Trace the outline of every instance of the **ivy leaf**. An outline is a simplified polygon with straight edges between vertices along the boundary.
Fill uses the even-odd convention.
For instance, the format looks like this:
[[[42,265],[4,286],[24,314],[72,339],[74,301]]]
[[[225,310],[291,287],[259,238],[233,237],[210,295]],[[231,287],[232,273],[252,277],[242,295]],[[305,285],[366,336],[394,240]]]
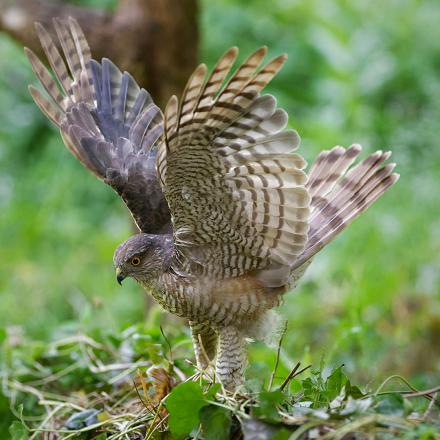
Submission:
[[[358,399],[362,398],[365,394],[361,391],[359,387],[354,385],[351,385],[350,381],[348,379],[346,386],[346,395],[347,397],[350,396],[354,399]]]
[[[376,406],[376,411],[381,414],[389,415],[402,416],[404,413],[404,400],[401,394],[393,393],[383,397]]]
[[[343,387],[345,387],[348,381],[347,377],[342,370],[342,365],[332,371],[326,382],[326,392],[327,398],[331,401],[337,397],[341,392]]]
[[[308,377],[310,378],[307,378],[302,381],[302,385],[304,394],[304,400],[309,400],[313,402],[314,401],[316,396],[319,392],[316,387],[312,380],[312,378]]]
[[[231,412],[224,408],[213,405],[201,407],[200,414],[200,419],[205,440],[228,440],[230,437],[230,430],[232,421],[231,418]]]
[[[27,440],[28,438],[28,431],[24,424],[19,421],[14,421],[9,428],[9,432],[12,440]]]
[[[258,407],[254,408],[253,413],[255,416],[260,417],[266,420],[276,422],[280,420],[278,413],[277,406],[281,404],[285,401],[285,396],[282,391],[278,390],[273,392],[265,391],[261,392],[259,396],[259,403]]]
[[[178,439],[182,439],[194,429],[198,427],[199,423],[199,412],[201,408],[207,405],[201,386],[195,382],[186,382],[178,385],[174,388],[165,400],[165,405],[169,412],[169,427],[172,435]]]

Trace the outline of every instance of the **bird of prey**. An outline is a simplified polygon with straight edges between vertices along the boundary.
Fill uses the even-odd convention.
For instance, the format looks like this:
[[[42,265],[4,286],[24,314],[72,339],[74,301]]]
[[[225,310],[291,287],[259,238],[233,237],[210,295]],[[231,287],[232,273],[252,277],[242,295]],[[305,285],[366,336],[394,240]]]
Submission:
[[[75,19],[54,19],[54,25],[64,58],[47,30],[38,23],[36,29],[54,76],[31,50],[25,49],[32,67],[46,93],[30,85],[30,93],[41,110],[59,129],[65,145],[86,168],[114,189],[124,200],[140,231],[118,247],[113,257],[118,283],[131,276],[168,311],[189,320],[197,363],[202,370],[215,361],[215,371],[225,389],[233,390],[242,383],[246,361],[245,342],[247,338],[264,338],[274,324],[274,308],[280,304],[285,293],[293,289],[314,256],[399,179],[393,172],[394,164],[386,162],[391,153],[378,151],[353,166],[362,149],[358,144],[345,148],[338,146],[320,153],[307,172],[306,162],[297,151],[300,139],[296,131],[286,128],[287,115],[271,95],[261,93],[286,61],[284,54],[264,63],[266,47],[257,49],[230,75],[239,50],[233,47],[223,55],[209,74],[204,64],[199,65],[189,79],[180,99],[173,95],[162,114],[146,90],[140,88],[128,72],[123,73],[108,59],[94,60],[83,32]]]

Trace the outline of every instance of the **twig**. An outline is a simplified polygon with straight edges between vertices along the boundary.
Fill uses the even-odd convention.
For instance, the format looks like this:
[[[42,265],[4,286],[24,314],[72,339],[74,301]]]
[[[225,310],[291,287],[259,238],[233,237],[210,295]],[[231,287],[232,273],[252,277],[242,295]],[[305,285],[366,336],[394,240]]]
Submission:
[[[305,367],[298,371],[298,370],[300,366],[300,362],[298,362],[289,374],[281,385],[279,389],[281,391],[285,390],[284,389],[289,383],[293,378],[299,375],[308,369],[311,368],[311,364]]]
[[[375,393],[373,395],[375,396],[384,388],[387,383],[394,379],[397,379],[401,381],[407,385],[411,390],[415,392],[419,392],[414,386],[409,383],[406,379],[399,375],[392,375],[385,379],[377,389]]]
[[[433,397],[432,394],[437,394],[440,390],[440,386],[437,386],[431,389],[415,392],[405,392],[405,397],[416,397],[429,396]]]
[[[142,404],[147,410],[152,412],[150,408],[147,405],[147,404],[142,397],[134,380],[135,379],[132,379],[133,385],[138,397]]]
[[[274,378],[279,364],[280,354],[282,343],[285,335],[287,331],[287,327],[288,321],[285,321],[284,327],[279,339],[279,341],[277,349],[276,361],[272,372],[270,378],[268,389],[270,391],[272,387]]]
[[[172,365],[173,361],[173,356],[172,347],[170,342],[165,334],[165,333],[162,326],[160,326],[160,330],[162,335],[163,336],[166,343],[169,349],[170,357],[170,362]]]
[[[424,422],[428,418],[437,400],[437,393],[438,392],[434,393],[433,397],[428,406],[428,407],[424,413],[422,419]]]
[[[198,342],[203,356],[207,366],[211,365],[210,364],[210,360],[205,349],[200,332],[198,335],[197,333]]]
[[[403,377],[399,375],[392,375],[385,379],[382,383],[373,394],[369,395],[363,396],[363,398],[371,397],[371,396],[375,397],[382,394],[381,391],[385,386],[388,382],[394,379],[398,379],[410,388],[412,391],[401,391],[395,392],[397,391],[388,392],[385,394],[393,394],[397,393],[409,398],[414,397],[423,397],[429,400],[433,399],[431,394],[440,391],[440,386],[438,386],[428,390],[420,391],[417,389]]]

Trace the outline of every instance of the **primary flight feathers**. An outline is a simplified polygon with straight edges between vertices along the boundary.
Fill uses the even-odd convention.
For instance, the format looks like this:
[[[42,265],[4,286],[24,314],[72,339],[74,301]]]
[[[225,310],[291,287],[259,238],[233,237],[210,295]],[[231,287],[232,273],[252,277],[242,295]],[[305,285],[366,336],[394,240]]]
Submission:
[[[299,269],[392,185],[399,177],[392,173],[395,164],[384,164],[391,154],[378,151],[351,168],[362,148],[355,144],[347,149],[339,147],[320,153],[307,174],[304,170],[306,163],[299,153],[291,152],[299,146],[299,137],[295,130],[285,129],[288,114],[277,106],[275,97],[260,94],[286,61],[286,55],[281,55],[264,64],[266,50],[264,46],[252,54],[230,75],[238,53],[237,48],[228,49],[209,75],[204,64],[196,68],[179,100],[174,95],[168,102],[163,116],[146,91],[140,88],[128,73],[123,73],[109,60],[103,59],[100,63],[92,59],[87,42],[77,22],[71,19],[53,21],[66,63],[47,31],[40,24],[35,27],[55,78],[28,48],[26,52],[35,73],[48,96],[31,85],[30,90],[37,105],[60,130],[65,144],[86,168],[115,189],[125,202],[142,232],[170,232],[172,225],[178,270],[218,278],[236,277],[251,271],[261,271],[261,279],[275,286],[288,282],[289,274]],[[267,269],[280,267],[287,269],[275,272]]]
[[[36,29],[43,48],[53,72],[55,79],[30,49],[25,50],[34,71],[48,96],[43,94],[33,86],[29,86],[32,97],[43,112],[60,130],[64,142],[75,157],[94,174],[112,187],[124,200],[140,230],[149,233],[170,231],[170,214],[157,177],[155,162],[157,150],[156,144],[163,132],[163,119],[160,111],[146,91],[140,88],[128,72],[123,73],[109,60],[103,59],[101,63],[91,59],[89,46],[76,20],[70,18],[66,20],[54,19],[54,25],[66,63],[48,32],[37,22]]]

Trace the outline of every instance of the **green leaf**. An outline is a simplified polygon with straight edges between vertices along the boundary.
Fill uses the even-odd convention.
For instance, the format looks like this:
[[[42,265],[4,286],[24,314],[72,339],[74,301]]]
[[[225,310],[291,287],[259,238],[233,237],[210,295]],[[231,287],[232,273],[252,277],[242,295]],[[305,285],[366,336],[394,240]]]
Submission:
[[[404,415],[404,401],[403,396],[397,393],[393,393],[385,396],[381,398],[380,402],[376,406],[376,411],[381,414],[400,416]]]
[[[282,428],[274,434],[275,435],[271,437],[271,440],[287,440],[290,438],[291,434],[286,428]]]
[[[231,412],[224,408],[213,405],[203,407],[200,411],[200,419],[205,440],[228,440],[230,437],[230,430],[232,421],[231,418]]]
[[[351,386],[350,381],[347,381],[346,388],[346,395],[347,397],[350,396],[354,399],[358,399],[363,397],[365,395],[364,394],[360,389],[358,386],[352,385]]]
[[[165,405],[169,412],[169,428],[174,437],[178,439],[183,438],[199,425],[199,412],[201,408],[207,405],[201,386],[195,382],[186,382],[178,385],[173,389],[166,399]]]
[[[24,424],[19,421],[14,421],[10,427],[9,426],[9,431],[12,440],[27,440],[28,438],[28,431]]]
[[[210,400],[216,399],[215,398],[216,393],[221,390],[221,385],[218,383],[215,384],[213,384],[206,393],[205,395],[205,399]]]
[[[347,384],[348,380],[346,376],[342,370],[342,365],[332,371],[326,382],[326,393],[327,397],[330,401],[337,397],[341,392],[342,388]]]
[[[261,392],[259,396],[259,403],[258,407],[254,408],[253,414],[264,419],[272,421],[279,421],[279,417],[278,413],[277,406],[281,404],[285,401],[285,396],[282,391],[278,390],[273,392],[265,391]]]

